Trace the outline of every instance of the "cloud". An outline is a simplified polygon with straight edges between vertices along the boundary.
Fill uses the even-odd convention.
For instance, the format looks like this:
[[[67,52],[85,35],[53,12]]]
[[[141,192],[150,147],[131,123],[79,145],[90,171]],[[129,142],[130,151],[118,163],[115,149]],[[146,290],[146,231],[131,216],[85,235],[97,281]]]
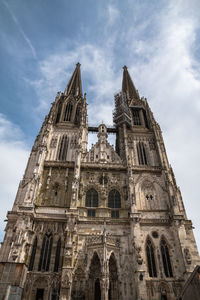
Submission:
[[[59,90],[64,90],[77,61],[81,62],[82,66],[83,90],[87,92],[89,122],[92,124],[101,122],[112,123],[112,108],[114,103],[113,94],[121,88],[121,79],[122,75],[121,68],[124,64],[128,65],[129,71],[140,94],[147,97],[156,119],[160,124],[163,131],[168,155],[183,194],[183,198],[189,217],[193,219],[196,226],[200,229],[200,223],[198,214],[199,204],[197,198],[198,192],[198,180],[200,172],[200,167],[198,150],[200,146],[199,133],[199,123],[200,67],[195,55],[195,51],[197,43],[197,32],[199,28],[198,14],[200,5],[198,0],[189,1],[170,1],[164,6],[156,9],[153,5],[145,8],[145,4],[139,6],[131,1],[127,10],[126,16],[119,6],[107,5],[106,10],[106,22],[103,16],[102,29],[103,34],[98,44],[94,40],[88,41],[83,40],[71,45],[70,51],[66,46],[52,55],[46,55],[44,60],[38,62],[40,72],[38,80],[28,82],[34,86],[40,102],[38,110],[43,112],[49,105],[50,99]],[[200,238],[197,242],[200,246]],[[198,237],[200,233],[198,228]]]
[[[0,168],[2,171],[0,174],[1,190],[0,188],[1,210],[1,215],[3,219],[1,217],[0,226],[0,239],[2,240],[3,236],[3,232],[5,225],[3,221],[6,217],[7,211],[11,210],[17,191],[19,181],[22,177],[24,171],[28,156],[29,152],[27,148],[23,139],[23,134],[19,128],[8,120],[6,118],[4,115],[0,114]]]
[[[113,5],[109,4],[107,9],[108,15],[108,25],[114,25],[114,24],[119,17],[120,14],[118,9]]]
[[[2,2],[7,9],[12,19],[17,26],[18,29],[24,39],[31,51],[33,56],[33,58],[37,60],[37,56],[36,51],[31,41],[25,33],[20,24],[18,20],[10,7],[6,1],[2,0]]]

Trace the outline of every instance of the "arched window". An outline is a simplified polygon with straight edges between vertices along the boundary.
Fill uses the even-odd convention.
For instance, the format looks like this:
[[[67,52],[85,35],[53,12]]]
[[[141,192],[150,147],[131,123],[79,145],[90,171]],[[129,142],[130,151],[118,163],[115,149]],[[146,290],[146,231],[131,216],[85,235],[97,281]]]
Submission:
[[[80,122],[80,105],[78,105],[76,109],[75,119],[75,123],[77,126]]]
[[[163,264],[165,276],[168,277],[173,277],[173,274],[171,264],[169,252],[168,246],[164,238],[162,238],[161,241],[161,252]]]
[[[108,197],[108,207],[111,208],[121,208],[121,200],[120,193],[116,190],[114,189],[110,191]]]
[[[65,135],[64,135],[61,140],[60,143],[58,151],[58,160],[65,161],[67,156],[68,142],[67,136]]]
[[[33,270],[35,257],[36,252],[37,248],[37,237],[35,237],[32,249],[30,260],[28,270],[31,271]]]
[[[61,240],[60,237],[57,243],[56,252],[54,267],[54,272],[58,272],[59,266],[60,255],[61,247]]]
[[[152,277],[157,277],[157,272],[156,268],[154,252],[154,248],[153,248],[151,240],[148,237],[146,244],[146,252],[148,268],[149,276]]]
[[[139,110],[138,108],[132,108],[133,121],[134,125],[141,125],[141,122]]]
[[[92,188],[93,189],[88,190],[86,194],[86,207],[98,207],[98,194],[96,190]]]
[[[137,144],[137,148],[138,160],[140,165],[147,165],[147,159],[145,147],[143,142],[138,142]]]
[[[62,103],[60,100],[58,107],[56,119],[56,123],[58,123],[60,119],[62,107]]]
[[[49,269],[51,255],[53,239],[52,235],[45,234],[44,238],[43,239],[41,251],[40,258],[39,262],[38,271],[48,271]]]
[[[68,102],[70,103],[67,103],[65,110],[64,117],[64,121],[71,121],[71,119],[73,107],[72,103]]]

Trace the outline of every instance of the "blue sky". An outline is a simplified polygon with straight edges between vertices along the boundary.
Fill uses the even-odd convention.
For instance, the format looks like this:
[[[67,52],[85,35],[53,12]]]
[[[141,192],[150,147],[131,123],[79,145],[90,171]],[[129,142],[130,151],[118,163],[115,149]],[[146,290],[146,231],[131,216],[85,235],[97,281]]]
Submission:
[[[174,170],[177,182],[181,189],[188,216],[193,220],[196,238],[200,247],[199,189],[200,167],[199,153],[200,141],[199,135],[200,95],[200,0],[194,0],[154,0],[95,1],[89,0],[70,1],[64,0],[0,0],[0,99],[1,103],[0,118],[0,166],[3,171],[0,175],[2,186],[0,190],[1,204],[1,217],[0,228],[2,236],[6,211],[12,207],[19,181],[22,177],[30,150],[43,120],[56,96],[57,91],[63,91],[78,60],[81,64],[83,91],[87,93],[89,124],[97,124],[103,120],[107,124],[112,124],[113,95],[121,89],[122,71],[123,64],[127,66],[140,95],[147,98],[157,120],[162,128],[169,160]]]

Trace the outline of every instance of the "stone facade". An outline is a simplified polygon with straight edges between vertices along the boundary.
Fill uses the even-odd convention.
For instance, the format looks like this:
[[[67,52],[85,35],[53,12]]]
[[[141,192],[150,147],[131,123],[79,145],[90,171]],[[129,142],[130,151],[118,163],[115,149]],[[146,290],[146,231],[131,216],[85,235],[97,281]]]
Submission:
[[[176,300],[185,282],[199,261],[199,257],[192,229],[192,222],[187,219],[180,191],[178,187],[171,167],[168,161],[160,127],[156,122],[146,99],[139,96],[126,67],[124,69],[121,93],[115,95],[114,128],[107,128],[103,123],[96,127],[88,127],[86,96],[82,94],[80,64],[77,65],[64,93],[58,93],[49,113],[44,122],[31,151],[24,177],[20,183],[12,211],[8,211],[8,219],[0,254],[0,299],[8,299],[12,293],[18,294],[15,299],[32,300],[134,300],[138,299],[149,300]],[[87,148],[87,138],[90,131],[97,132],[98,140],[88,152]],[[107,138],[110,133],[116,133],[116,150],[108,143]]]

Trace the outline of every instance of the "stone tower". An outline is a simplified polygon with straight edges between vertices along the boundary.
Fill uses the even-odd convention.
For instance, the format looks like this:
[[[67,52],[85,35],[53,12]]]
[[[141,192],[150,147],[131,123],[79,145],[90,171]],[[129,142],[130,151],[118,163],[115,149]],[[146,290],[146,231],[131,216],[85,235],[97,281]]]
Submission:
[[[175,300],[180,292],[185,281],[199,262],[198,252],[193,234],[191,221],[187,219],[180,191],[177,185],[172,169],[169,164],[160,128],[153,115],[145,98],[140,98],[126,67],[124,67],[121,93],[115,95],[114,127],[108,129],[104,123],[96,127],[88,127],[86,96],[82,92],[80,64],[78,63],[64,93],[58,93],[49,113],[45,120],[33,146],[24,175],[19,187],[12,211],[8,212],[4,239],[0,253],[0,299],[12,299],[35,300],[154,300]],[[87,146],[88,132],[97,132],[98,142],[88,151]],[[112,147],[106,139],[110,133],[116,133],[116,149]]]

